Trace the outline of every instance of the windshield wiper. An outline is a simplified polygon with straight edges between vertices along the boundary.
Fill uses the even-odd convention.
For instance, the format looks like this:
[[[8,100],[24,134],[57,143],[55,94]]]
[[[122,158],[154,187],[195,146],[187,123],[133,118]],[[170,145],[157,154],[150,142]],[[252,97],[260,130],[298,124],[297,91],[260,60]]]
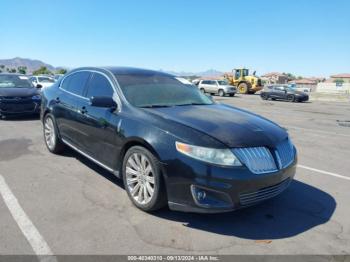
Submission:
[[[171,107],[171,105],[166,105],[156,104],[153,104],[149,105],[144,105],[139,107],[144,108],[158,108],[167,107]]]
[[[196,102],[193,103],[179,104],[175,106],[182,106],[197,105],[210,105],[212,104],[200,103],[194,103]]]

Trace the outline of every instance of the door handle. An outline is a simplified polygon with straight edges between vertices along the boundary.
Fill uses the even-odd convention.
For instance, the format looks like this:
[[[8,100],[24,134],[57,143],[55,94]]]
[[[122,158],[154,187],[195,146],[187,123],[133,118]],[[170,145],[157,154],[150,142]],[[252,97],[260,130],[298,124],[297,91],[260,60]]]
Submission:
[[[87,112],[87,110],[85,106],[83,106],[80,111],[81,114],[86,114]]]

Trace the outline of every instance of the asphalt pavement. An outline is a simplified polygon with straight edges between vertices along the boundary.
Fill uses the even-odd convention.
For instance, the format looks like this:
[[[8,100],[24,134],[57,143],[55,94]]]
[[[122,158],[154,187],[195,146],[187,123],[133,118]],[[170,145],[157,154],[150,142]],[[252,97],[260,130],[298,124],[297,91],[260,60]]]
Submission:
[[[167,209],[151,214],[145,213],[134,207],[129,200],[120,181],[112,175],[70,149],[63,155],[50,154],[43,143],[41,122],[36,118],[25,118],[0,121],[0,244],[0,254],[90,254],[275,254],[350,254],[350,172],[350,103],[324,102],[293,103],[273,101],[262,101],[258,95],[239,95],[234,97],[215,98],[218,102],[225,103],[249,110],[272,120],[288,130],[299,152],[299,164],[295,180],[283,194],[260,205],[230,213],[209,215],[173,212]]]

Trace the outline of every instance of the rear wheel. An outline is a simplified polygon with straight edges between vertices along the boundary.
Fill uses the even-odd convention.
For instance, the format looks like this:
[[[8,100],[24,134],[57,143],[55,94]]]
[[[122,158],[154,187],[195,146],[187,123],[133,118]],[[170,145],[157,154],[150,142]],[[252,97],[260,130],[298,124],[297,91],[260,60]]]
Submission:
[[[204,88],[200,88],[200,91],[204,94],[205,93],[205,89]]]
[[[124,185],[128,195],[133,204],[142,210],[147,212],[159,209],[165,206],[167,202],[165,186],[161,172],[159,161],[156,158],[150,151],[140,146],[134,146],[129,149],[125,155],[123,162],[123,175]]]
[[[266,93],[262,93],[261,96],[262,99],[264,100],[268,100],[268,95]]]
[[[248,92],[248,85],[245,83],[241,83],[238,85],[238,89],[241,94],[247,94]]]
[[[44,140],[47,147],[50,152],[57,154],[62,152],[65,148],[65,146],[58,136],[58,134],[55,120],[53,116],[49,114],[47,114],[44,119],[43,123],[44,127]]]
[[[295,100],[295,99],[294,95],[288,95],[287,97],[287,101],[292,102],[296,101]]]
[[[221,88],[218,92],[219,96],[221,97],[225,96],[225,93]]]

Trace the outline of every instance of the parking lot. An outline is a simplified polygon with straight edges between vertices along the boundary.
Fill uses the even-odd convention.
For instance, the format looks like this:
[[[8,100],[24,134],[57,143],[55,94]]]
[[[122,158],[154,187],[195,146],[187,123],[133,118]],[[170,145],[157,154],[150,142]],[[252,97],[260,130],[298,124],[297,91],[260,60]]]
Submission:
[[[2,197],[0,201],[0,254],[35,254],[27,239],[31,239],[43,253],[48,250],[55,254],[274,254],[350,254],[350,189],[350,108],[348,103],[324,102],[293,103],[273,101],[262,101],[258,95],[238,95],[234,97],[216,97],[217,101],[239,107],[261,115],[274,121],[288,130],[298,150],[299,156],[299,164],[295,180],[283,194],[258,206],[225,214],[206,215],[174,212],[165,209],[152,214],[144,213],[132,206],[119,180],[80,155],[70,150],[61,156],[50,154],[46,148],[42,136],[42,126],[37,118],[0,121],[0,189]]]

